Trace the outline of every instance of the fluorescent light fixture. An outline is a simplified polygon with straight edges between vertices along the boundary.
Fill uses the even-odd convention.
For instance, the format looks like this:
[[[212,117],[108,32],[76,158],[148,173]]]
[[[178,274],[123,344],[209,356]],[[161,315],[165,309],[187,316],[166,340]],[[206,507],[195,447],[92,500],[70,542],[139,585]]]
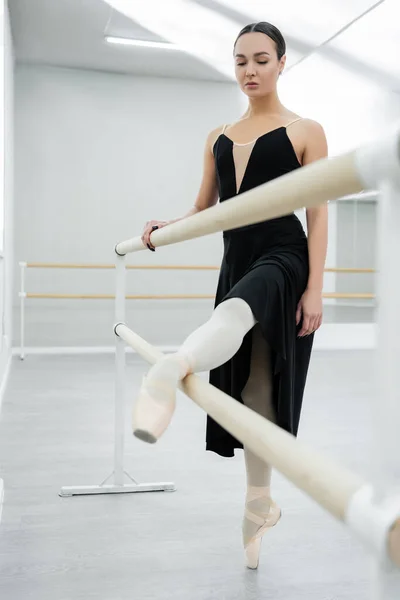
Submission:
[[[160,42],[140,40],[128,38],[119,37],[111,36],[106,36],[106,41],[113,44],[144,47],[163,49],[180,51],[182,49],[175,44],[164,42]]]

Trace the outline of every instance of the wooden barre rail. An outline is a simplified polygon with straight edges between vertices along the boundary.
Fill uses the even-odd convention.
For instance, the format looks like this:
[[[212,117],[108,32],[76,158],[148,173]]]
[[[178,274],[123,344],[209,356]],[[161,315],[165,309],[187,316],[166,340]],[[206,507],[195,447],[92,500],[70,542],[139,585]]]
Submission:
[[[72,269],[115,269],[115,265],[111,264],[95,264],[61,263],[45,263],[33,262],[31,263],[22,263],[27,268],[49,268]],[[220,266],[204,265],[126,265],[126,269],[131,270],[219,270]],[[327,273],[375,273],[377,270],[370,268],[349,268],[331,267],[324,270]]]
[[[101,294],[43,294],[27,293],[26,298],[41,298],[64,299],[115,299],[115,295]],[[126,295],[124,299],[131,300],[140,300],[163,299],[212,299],[216,297],[213,295],[185,295]]]
[[[115,299],[115,295],[109,294],[71,294],[49,293],[24,293],[22,297],[34,299],[53,299],[110,300]],[[139,295],[125,295],[126,300],[191,300],[216,299],[214,294],[143,294]],[[115,269],[115,264],[60,263],[30,262],[32,263],[20,263],[20,265],[29,268],[49,268],[72,269]],[[217,271],[221,267],[210,265],[145,265],[126,265],[126,269],[133,270],[192,270]],[[374,299],[376,295],[369,293],[324,293],[322,298],[331,299]],[[326,273],[375,273],[375,269],[367,268],[348,268],[333,267],[324,269]]]
[[[360,491],[369,490],[370,485],[359,475],[353,472],[312,448],[255,412],[208,383],[196,375],[188,375],[179,385],[180,389],[227,431],[245,445],[262,460],[269,463],[290,481],[338,519],[344,522],[359,535],[359,531],[354,526],[354,508],[359,513],[361,504],[357,501]],[[149,363],[153,364],[163,356],[161,352],[123,324],[118,324],[115,329],[116,334]],[[385,553],[392,562],[400,567],[400,519],[393,515],[393,521],[388,531],[382,531],[385,536]],[[370,511],[364,518],[365,527],[373,527],[367,520],[371,515]]]
[[[32,293],[26,293],[23,297],[35,299],[115,299],[115,295],[101,294],[82,294]],[[180,300],[203,299],[215,299],[215,295],[207,294],[202,295],[190,294],[177,294],[167,295],[126,295],[124,299],[131,300]],[[337,299],[374,299],[376,295],[369,293],[324,293],[322,298]]]
[[[63,263],[26,263],[23,265],[27,268],[49,268],[72,269],[115,269],[115,265],[111,264],[85,264]],[[216,266],[196,265],[126,265],[126,269],[131,270],[209,270],[219,270],[220,267]]]
[[[253,452],[260,458],[269,462],[298,487],[307,493],[337,518],[345,520],[349,499],[364,483],[363,479],[323,458],[319,454],[307,449],[305,444],[274,424],[206,382],[196,375],[189,375],[178,386],[216,421],[240,441],[247,443]],[[148,343],[124,324],[118,324],[115,329],[116,334],[121,338],[149,363],[153,364],[163,356],[162,352]]]

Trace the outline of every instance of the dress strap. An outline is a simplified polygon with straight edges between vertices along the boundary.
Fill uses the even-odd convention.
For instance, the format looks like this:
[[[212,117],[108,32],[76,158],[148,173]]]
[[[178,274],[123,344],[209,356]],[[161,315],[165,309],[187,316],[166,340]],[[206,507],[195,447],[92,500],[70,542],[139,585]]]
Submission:
[[[285,127],[287,128],[294,123],[300,120],[302,120],[302,117],[298,117],[300,118],[297,118],[292,121],[287,125]]]
[[[222,129],[220,134],[217,136],[215,140],[211,146],[211,153],[213,153],[213,150],[216,143],[221,135],[223,135],[227,127],[227,124],[225,124]]]

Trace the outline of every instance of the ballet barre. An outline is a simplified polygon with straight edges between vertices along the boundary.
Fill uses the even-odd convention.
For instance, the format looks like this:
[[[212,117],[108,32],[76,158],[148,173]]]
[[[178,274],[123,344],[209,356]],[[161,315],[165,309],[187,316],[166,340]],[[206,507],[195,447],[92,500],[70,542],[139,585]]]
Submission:
[[[115,300],[115,294],[65,293],[26,292],[26,269],[39,269],[106,270],[115,269],[115,264],[75,263],[31,262],[20,261],[19,265],[20,269],[20,349],[19,356],[22,361],[25,357],[25,335],[26,299],[37,300],[43,299],[58,300]],[[150,301],[163,300],[214,300],[215,294],[132,294],[124,296],[126,300],[146,300]],[[125,265],[126,270],[157,270],[162,271],[166,270],[203,271],[219,271],[220,266],[210,265],[153,265],[139,264],[137,265]],[[324,299],[373,300],[376,295],[369,293],[327,292],[322,294]],[[370,268],[330,267],[325,269],[325,273],[364,274],[374,274],[376,269]]]
[[[20,262],[18,266],[25,268],[72,269],[115,269],[115,264],[77,263],[63,263],[29,262]],[[209,265],[167,265],[169,264],[159,265],[144,264],[142,265],[126,265],[125,268],[129,270],[210,270],[218,270],[221,267]]]
[[[276,425],[195,375],[189,375],[179,385],[180,389],[217,422],[258,456],[275,468],[297,487],[301,489],[332,515],[346,524],[359,539],[371,550],[382,556],[387,555],[394,564],[400,567],[400,494],[382,507],[374,502],[372,484],[334,461],[313,449]],[[163,356],[162,352],[152,346],[123,323],[115,325],[115,333],[149,363],[153,364]],[[371,527],[371,520],[379,524],[376,528]],[[373,529],[372,535],[367,531],[369,526]]]
[[[279,217],[305,207],[315,207],[344,196],[370,190],[378,190],[379,230],[378,308],[378,350],[377,357],[379,394],[374,406],[373,424],[375,433],[370,460],[371,482],[364,482],[357,476],[317,455],[304,449],[303,445],[257,415],[249,415],[244,406],[234,405],[225,395],[193,376],[185,380],[183,389],[211,415],[243,442],[251,444],[251,449],[262,459],[267,460],[320,504],[344,522],[370,550],[374,559],[372,582],[374,600],[397,600],[400,596],[400,571],[393,568],[400,565],[400,387],[398,383],[398,357],[400,353],[400,278],[393,275],[400,249],[400,124],[386,135],[346,154],[315,162],[194,215],[151,233],[151,242],[155,248]],[[147,361],[151,362],[159,356],[152,354],[150,346],[125,326],[125,260],[128,253],[145,250],[140,236],[120,242],[115,245],[117,273],[116,314],[117,375],[123,373],[122,363],[125,359],[122,345],[126,342],[135,347]],[[116,399],[116,404],[125,405],[122,392]],[[234,408],[237,419],[228,418]]]
[[[151,235],[151,241],[155,248],[200,237],[221,231],[225,231],[260,222],[264,220],[283,216],[305,207],[315,207],[345,195],[363,191],[366,185],[358,169],[361,162],[366,174],[367,168],[374,169],[373,162],[376,158],[369,146],[363,149],[332,158],[320,160],[250,190],[190,217],[154,231]],[[115,247],[116,254],[120,256],[147,249],[140,236],[118,243]],[[393,137],[390,141],[394,151],[395,142]]]
[[[60,263],[20,262],[19,265],[21,269],[31,268],[58,269],[115,269],[115,264],[77,263]],[[219,270],[220,266],[210,265],[175,265],[163,264],[159,265],[145,264],[140,265],[125,265],[125,268],[129,270]],[[331,267],[323,269],[325,272],[334,273],[375,273],[377,270],[370,268],[351,268]]]
[[[125,300],[176,300],[199,299],[214,299],[216,295],[208,294],[160,294],[156,295],[152,294],[146,295],[144,294],[140,295],[126,295]],[[115,299],[115,295],[105,294],[68,294],[46,293],[25,293],[24,297],[34,299]],[[375,295],[370,293],[344,293],[329,292],[321,294],[323,298],[357,299],[371,299],[375,298]]]
[[[398,600],[400,593],[400,562],[400,501],[399,484],[400,462],[400,388],[398,384],[398,359],[400,348],[400,312],[397,307],[400,294],[400,278],[393,276],[400,247],[400,126],[387,134],[351,152],[310,164],[192,216],[153,232],[150,239],[156,248],[282,216],[302,208],[314,207],[350,194],[360,193],[365,190],[378,190],[380,262],[378,272],[378,347],[379,397],[374,405],[376,414],[373,420],[375,437],[370,465],[372,471],[370,483],[311,450],[301,442],[194,376],[186,377],[181,388],[208,413],[261,458],[269,462],[328,511],[346,524],[370,550],[375,562],[373,576],[374,600]],[[125,405],[125,344],[132,346],[151,364],[162,355],[125,326],[126,267],[125,262],[127,253],[145,250],[141,235],[115,244],[116,262],[115,334],[116,346],[115,411],[115,447],[112,492],[124,492],[123,458]],[[75,493],[92,493],[81,488],[75,488]]]

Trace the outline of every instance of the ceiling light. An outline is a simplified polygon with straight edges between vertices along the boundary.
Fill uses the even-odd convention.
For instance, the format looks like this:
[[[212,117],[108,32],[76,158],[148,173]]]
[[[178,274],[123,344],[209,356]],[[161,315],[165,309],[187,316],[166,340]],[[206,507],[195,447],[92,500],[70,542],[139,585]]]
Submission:
[[[182,49],[175,44],[164,42],[160,42],[140,40],[128,38],[110,36],[106,36],[105,40],[109,43],[123,45],[145,47],[163,49],[180,51]]]

